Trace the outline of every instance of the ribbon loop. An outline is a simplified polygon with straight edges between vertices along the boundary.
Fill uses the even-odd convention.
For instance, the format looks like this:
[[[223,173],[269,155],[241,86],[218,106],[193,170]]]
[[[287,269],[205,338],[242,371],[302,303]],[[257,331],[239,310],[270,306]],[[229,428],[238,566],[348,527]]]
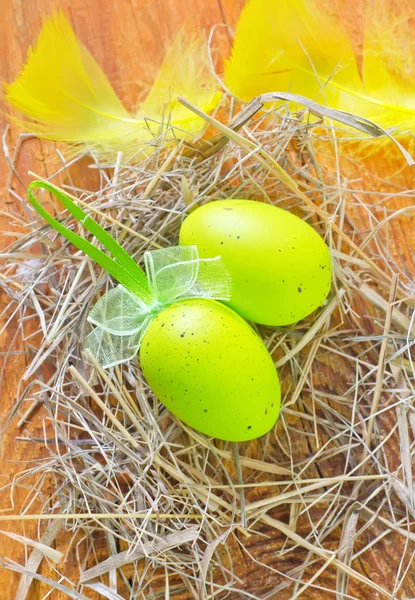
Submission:
[[[94,325],[113,335],[136,335],[142,328],[144,322],[148,315],[148,306],[138,297],[132,294],[122,286],[119,285],[109,291],[97,302],[88,315],[88,321]]]
[[[134,260],[118,243],[109,233],[90,217],[65,194],[59,188],[47,182],[39,181],[33,181],[28,188],[28,197],[29,201],[39,214],[57,231],[71,243],[81,250],[123,285],[133,293],[143,296],[149,293],[147,279],[144,272]],[[108,250],[109,256],[81,236],[66,227],[51,215],[35,197],[32,190],[36,188],[47,190],[60,201],[73,217],[102,244],[102,246]]]
[[[104,368],[112,367],[118,364],[124,363],[133,359],[137,353],[143,336],[141,332],[131,335],[114,335],[109,333],[102,328],[96,327],[87,337],[85,341],[85,348],[89,350],[100,365]]]
[[[162,304],[169,303],[175,299],[180,297],[187,293],[193,287],[198,276],[199,268],[199,263],[197,250],[195,246],[175,246],[168,248],[145,253],[144,260],[150,288],[153,297]]]

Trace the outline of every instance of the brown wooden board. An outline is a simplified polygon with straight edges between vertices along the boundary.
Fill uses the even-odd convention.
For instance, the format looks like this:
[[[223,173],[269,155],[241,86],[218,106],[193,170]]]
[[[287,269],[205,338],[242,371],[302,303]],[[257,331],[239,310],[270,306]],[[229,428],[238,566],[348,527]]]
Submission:
[[[0,30],[0,80],[10,82],[15,77],[25,58],[29,45],[38,35],[43,18],[59,6],[69,15],[76,32],[102,66],[118,94],[128,108],[133,108],[143,90],[149,85],[154,68],[162,60],[165,44],[187,19],[196,20],[207,30],[217,23],[225,23],[233,28],[244,0],[60,0],[2,0],[1,5]],[[354,563],[353,567],[389,591],[393,590],[396,573],[402,554],[409,555],[413,549],[404,546],[403,538],[390,534],[378,542],[373,550]],[[23,385],[21,379],[28,363],[18,333],[18,323],[12,319],[1,339],[1,352],[14,348],[1,374],[1,413],[4,417],[12,408]],[[0,484],[6,484],[31,461],[48,456],[42,447],[15,439],[25,434],[25,427],[17,429],[17,418],[3,435],[0,471]],[[285,536],[265,527],[262,536],[253,536],[247,544],[251,553],[279,571],[285,572],[299,563],[304,556],[300,553],[277,553],[286,543]],[[281,581],[278,573],[259,569],[255,562],[242,555],[235,544],[231,545],[235,571],[242,581],[241,588],[261,597]],[[395,220],[390,224],[391,247],[396,261],[406,273],[415,276],[415,219],[407,217]],[[19,158],[19,173],[25,173],[30,169],[43,176],[48,172],[55,145],[34,140],[25,142]],[[357,46],[361,48],[361,27],[363,16],[363,3],[359,0],[324,0],[323,4],[327,10],[344,18]],[[16,208],[13,197],[4,190],[8,169],[4,157],[0,155],[1,207],[2,248],[9,242],[14,226],[9,216]],[[343,389],[344,380],[350,377],[350,372],[340,359],[334,370],[332,361],[326,368],[319,364],[321,381],[335,393]],[[10,490],[1,495],[0,510],[18,513],[28,490],[20,487],[17,480],[11,505]],[[0,597],[5,600],[14,598],[20,576],[0,567]],[[22,545],[2,536],[0,555],[24,564],[25,552]],[[1,530],[15,532],[35,539],[38,525],[30,522],[1,522]],[[404,582],[394,597],[398,599],[415,597],[415,567],[409,566]],[[379,155],[368,164],[385,177],[396,170],[396,165]],[[355,581],[350,582],[349,593],[363,600],[381,596]],[[69,553],[64,571],[69,580],[77,581],[78,575],[74,547]],[[336,570],[327,567],[315,582],[333,590]],[[34,582],[28,597],[32,600],[41,600],[50,589],[45,583]],[[401,186],[412,188],[415,180],[412,169],[406,167],[397,176]],[[319,466],[326,477],[339,473],[340,463],[335,458]],[[335,593],[309,589],[301,598],[318,599],[335,598]],[[31,432],[42,429],[45,415],[39,409],[32,419]],[[363,207],[355,211],[354,220],[365,229],[366,215]],[[87,185],[89,175],[80,166],[74,176]],[[359,175],[362,179],[362,186],[376,185],[376,180],[363,172]],[[39,572],[55,580],[56,574],[44,563]],[[282,506],[277,517],[288,521],[290,506]],[[387,449],[391,463],[398,449],[391,444]],[[291,598],[291,592],[287,589],[276,596],[281,600]],[[404,205],[397,197],[389,203],[395,209]],[[387,416],[383,419],[382,426],[386,432],[391,425]],[[54,591],[51,598],[61,600],[68,596]],[[7,135],[16,141],[17,130],[13,126]],[[1,308],[6,309],[8,299],[1,295]],[[332,538],[333,548],[338,540],[339,532],[335,531]],[[2,327],[10,313],[5,312],[0,321]],[[181,594],[170,596],[184,600],[189,595]],[[2,133],[6,127],[5,119],[0,119]],[[91,598],[99,598],[94,592],[85,592]],[[315,572],[322,566],[322,562],[315,562]],[[301,522],[296,531],[301,535]],[[258,498],[253,491],[251,500]],[[65,549],[63,540],[59,549]]]

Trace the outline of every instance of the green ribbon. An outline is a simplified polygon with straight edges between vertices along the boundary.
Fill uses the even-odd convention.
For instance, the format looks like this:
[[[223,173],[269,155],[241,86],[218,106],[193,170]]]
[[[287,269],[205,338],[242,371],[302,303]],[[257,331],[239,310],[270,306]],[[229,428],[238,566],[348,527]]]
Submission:
[[[144,253],[145,273],[128,253],[97,223],[73,202],[57,186],[40,181],[34,181],[28,186],[28,200],[36,210],[52,227],[109,273],[120,284],[106,293],[95,305],[87,318],[95,327],[85,340],[85,345],[104,368],[129,361],[134,357],[140,346],[143,337],[155,316],[166,307],[178,301],[194,298],[203,298],[227,301],[231,295],[232,281],[220,257],[204,259],[199,258],[196,246],[176,246]],[[59,200],[76,220],[100,242],[112,256],[107,255],[84,238],[68,229],[53,217],[49,213],[35,197],[32,192],[33,187],[47,190]]]
[[[134,294],[141,295],[150,294],[147,278],[144,272],[124,249],[97,223],[90,217],[66,195],[58,188],[52,184],[40,181],[33,181],[28,188],[28,197],[29,201],[39,214],[57,231],[70,242],[87,255],[99,265],[123,286]],[[49,213],[35,197],[31,190],[35,188],[47,190],[58,199],[73,216],[88,231],[112,254],[113,258],[110,257],[79,235],[68,229],[53,217]]]

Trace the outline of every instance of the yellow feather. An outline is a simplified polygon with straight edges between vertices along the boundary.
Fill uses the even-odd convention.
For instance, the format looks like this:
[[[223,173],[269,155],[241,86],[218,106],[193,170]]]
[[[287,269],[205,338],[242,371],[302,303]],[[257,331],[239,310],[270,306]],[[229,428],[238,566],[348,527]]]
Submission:
[[[204,39],[193,34],[185,37],[181,31],[168,53],[153,88],[135,116],[130,115],[117,96],[100,67],[87,49],[76,36],[63,13],[59,12],[45,21],[35,47],[30,50],[26,64],[14,83],[5,86],[5,97],[9,104],[19,109],[26,119],[14,119],[27,130],[43,138],[77,144],[82,144],[91,149],[110,155],[120,150],[129,153],[135,152],[161,134],[168,138],[192,137],[200,133],[205,125],[204,121],[176,102],[176,97],[182,94],[204,111],[211,111],[218,103],[220,99],[214,79],[209,70]]]
[[[376,122],[384,127],[402,129],[415,126],[415,97],[414,86],[400,71],[405,63],[404,47],[390,44],[396,34],[391,22],[380,24],[378,14],[385,14],[384,0],[377,0],[375,4],[379,8],[367,14],[362,73],[359,69],[350,39],[338,22],[318,9],[315,3],[310,0],[248,0],[238,22],[231,57],[225,64],[225,82],[232,93],[245,101],[266,92],[289,91],[341,110],[353,113]],[[385,55],[384,46],[396,50]]]
[[[185,27],[177,36],[166,55],[156,80],[146,99],[139,108],[137,114],[138,119],[144,117],[156,120],[166,111],[175,127],[184,131],[200,132],[204,126],[204,121],[178,102],[176,98],[179,95],[208,113],[212,111],[220,101],[221,95],[217,89],[216,83],[211,75],[205,40],[195,35],[189,27]]]
[[[410,28],[408,17],[405,13],[396,14],[390,2],[388,7],[383,0],[374,0],[367,10],[365,32],[362,76],[366,92],[374,101],[370,110],[371,118],[384,127],[390,127],[394,126],[400,130],[410,130],[415,128],[415,89],[414,85],[415,75],[413,33]]]

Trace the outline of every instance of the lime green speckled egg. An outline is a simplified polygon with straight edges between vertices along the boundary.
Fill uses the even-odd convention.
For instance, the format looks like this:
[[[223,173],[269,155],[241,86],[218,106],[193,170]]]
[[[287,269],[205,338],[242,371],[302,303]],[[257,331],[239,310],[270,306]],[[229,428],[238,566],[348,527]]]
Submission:
[[[280,389],[278,376],[272,359],[261,339],[246,321],[225,305],[211,300],[192,300],[177,303],[160,312],[153,320],[142,341],[140,349],[140,360],[145,378],[158,399],[176,416],[188,425],[201,432],[213,437],[228,441],[244,441],[256,438],[268,432],[276,422],[280,406]]]
[[[328,248],[324,241],[310,225],[288,211],[260,202],[248,200],[222,200],[208,203],[197,209],[186,218],[181,227],[180,245],[196,245],[201,257],[221,256],[233,279],[233,289],[230,306],[248,320],[267,325],[288,325],[303,319],[324,303],[331,286],[331,262]]]

